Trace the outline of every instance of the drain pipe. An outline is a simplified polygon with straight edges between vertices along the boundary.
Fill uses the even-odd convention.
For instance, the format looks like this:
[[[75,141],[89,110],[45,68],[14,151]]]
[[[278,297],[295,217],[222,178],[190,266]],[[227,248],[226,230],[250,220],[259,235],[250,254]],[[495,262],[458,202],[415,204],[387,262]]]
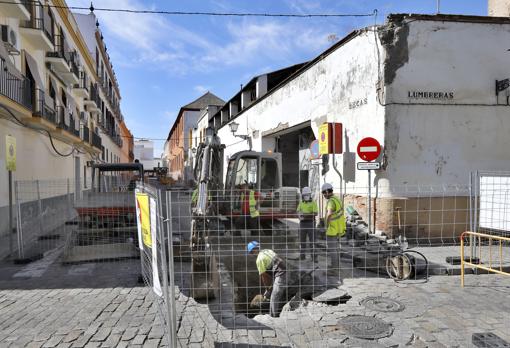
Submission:
[[[340,199],[341,197],[342,206],[344,206],[344,198],[342,186],[343,182],[343,177],[336,165],[336,154],[333,154],[333,167],[335,171],[338,175],[340,179]]]

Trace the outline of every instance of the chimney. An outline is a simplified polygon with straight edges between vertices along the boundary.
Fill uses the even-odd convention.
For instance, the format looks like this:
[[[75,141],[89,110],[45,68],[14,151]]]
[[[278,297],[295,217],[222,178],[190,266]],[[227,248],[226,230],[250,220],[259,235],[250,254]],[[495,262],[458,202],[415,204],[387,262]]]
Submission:
[[[489,16],[498,17],[510,17],[510,0],[488,0],[488,14]]]

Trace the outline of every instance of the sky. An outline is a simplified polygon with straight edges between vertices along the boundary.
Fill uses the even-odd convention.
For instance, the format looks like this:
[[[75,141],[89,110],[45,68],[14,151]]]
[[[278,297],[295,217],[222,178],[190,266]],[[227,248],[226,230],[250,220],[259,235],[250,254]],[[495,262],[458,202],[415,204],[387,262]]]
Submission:
[[[92,2],[95,8],[113,8],[149,10],[216,12],[285,13],[303,14],[320,13],[369,14],[377,9],[378,17],[289,18],[182,16],[155,14],[142,14],[95,11],[119,83],[121,94],[121,109],[128,127],[135,137],[155,140],[155,156],[159,157],[163,150],[164,142],[180,108],[209,91],[226,101],[254,76],[313,59],[334,43],[334,38],[340,39],[353,30],[377,23],[382,24],[389,13],[436,13],[437,0],[211,0],[97,0]],[[440,12],[447,14],[487,15],[487,0],[440,0]],[[90,7],[90,0],[67,0],[68,6]]]

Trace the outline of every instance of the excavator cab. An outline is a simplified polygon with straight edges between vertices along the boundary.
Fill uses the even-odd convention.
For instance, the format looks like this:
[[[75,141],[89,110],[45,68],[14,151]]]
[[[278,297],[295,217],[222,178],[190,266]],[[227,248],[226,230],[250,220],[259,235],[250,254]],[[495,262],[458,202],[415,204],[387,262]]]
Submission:
[[[299,197],[296,188],[288,188],[282,187],[282,158],[280,153],[273,153],[249,151],[244,151],[234,154],[230,159],[228,165],[225,183],[226,215],[242,215],[242,199],[243,193],[247,190],[253,190],[258,192],[260,205],[259,211],[262,219],[267,218],[271,219],[280,216],[294,213],[297,206],[297,201]]]

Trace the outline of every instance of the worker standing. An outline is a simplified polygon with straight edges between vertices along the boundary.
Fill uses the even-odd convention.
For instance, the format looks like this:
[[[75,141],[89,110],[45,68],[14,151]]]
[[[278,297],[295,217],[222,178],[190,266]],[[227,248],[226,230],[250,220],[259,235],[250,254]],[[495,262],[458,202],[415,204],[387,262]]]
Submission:
[[[304,187],[302,190],[302,199],[297,208],[297,211],[299,215],[300,222],[299,227],[300,247],[300,260],[305,260],[307,250],[310,254],[311,258],[314,262],[317,262],[317,256],[315,252],[315,244],[316,240],[315,227],[315,218],[318,212],[318,207],[316,202],[312,200],[312,193],[310,187]]]
[[[253,236],[258,230],[259,232],[260,215],[259,211],[260,193],[256,191],[249,187],[249,185],[245,183],[242,187],[241,198],[242,209],[242,213],[245,218],[245,228],[251,230]]]
[[[328,257],[330,258],[330,264],[328,268],[328,274],[337,276],[339,268],[339,239],[345,235],[346,227],[346,221],[341,200],[334,196],[332,184],[324,183],[321,189],[323,196],[327,201],[326,206],[326,211],[324,220],[326,231],[326,244]]]
[[[278,317],[282,308],[287,301],[287,276],[286,265],[283,259],[278,256],[273,250],[267,249],[260,250],[260,244],[256,241],[252,241],[247,245],[248,254],[257,256],[256,265],[262,283],[267,289],[263,297],[270,297],[270,315],[273,317]]]

